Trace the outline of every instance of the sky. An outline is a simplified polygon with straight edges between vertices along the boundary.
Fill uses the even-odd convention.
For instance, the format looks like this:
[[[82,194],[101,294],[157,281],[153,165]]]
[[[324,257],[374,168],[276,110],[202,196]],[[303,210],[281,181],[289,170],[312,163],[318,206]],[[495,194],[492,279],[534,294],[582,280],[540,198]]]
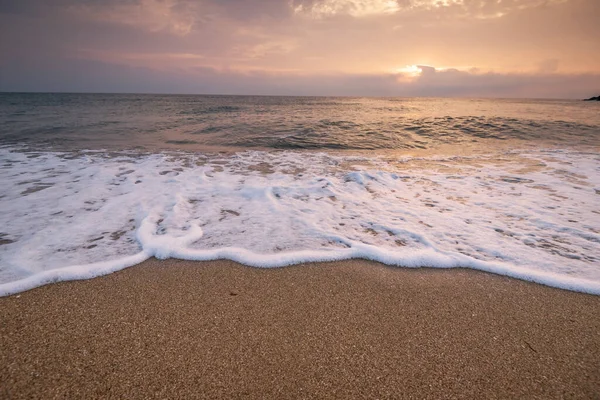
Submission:
[[[101,92],[289,95],[581,98],[600,95],[600,0],[0,0],[0,91]]]

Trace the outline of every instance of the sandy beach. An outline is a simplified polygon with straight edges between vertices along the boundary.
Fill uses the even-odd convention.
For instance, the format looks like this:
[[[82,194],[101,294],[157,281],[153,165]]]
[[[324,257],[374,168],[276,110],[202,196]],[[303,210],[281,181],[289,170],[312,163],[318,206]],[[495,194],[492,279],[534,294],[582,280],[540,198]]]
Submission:
[[[470,270],[400,269],[361,260],[270,269],[249,268],[227,261],[210,262],[160,261],[153,259],[133,268],[88,281],[56,283],[0,300],[0,397],[5,399],[38,398],[488,398],[598,398],[600,393],[600,297],[571,292]]]

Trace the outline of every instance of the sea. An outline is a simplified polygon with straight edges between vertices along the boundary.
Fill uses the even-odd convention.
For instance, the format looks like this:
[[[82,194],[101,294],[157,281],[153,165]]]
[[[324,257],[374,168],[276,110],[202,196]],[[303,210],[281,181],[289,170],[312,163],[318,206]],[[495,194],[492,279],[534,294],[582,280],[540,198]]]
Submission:
[[[600,103],[564,100],[229,96],[183,95],[0,93],[0,297],[54,282],[92,278],[141,263],[150,257],[195,260],[229,259],[253,267],[272,268],[304,263],[362,258],[398,267],[471,268],[560,288],[600,295]]]

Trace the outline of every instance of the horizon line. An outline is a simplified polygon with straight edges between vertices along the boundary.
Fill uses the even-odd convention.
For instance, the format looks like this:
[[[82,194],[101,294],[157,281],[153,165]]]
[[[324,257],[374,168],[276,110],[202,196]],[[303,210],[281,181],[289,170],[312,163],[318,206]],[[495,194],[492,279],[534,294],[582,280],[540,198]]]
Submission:
[[[385,95],[377,96],[372,95],[368,96],[360,95],[311,95],[303,94],[299,95],[289,94],[243,94],[221,93],[188,93],[166,92],[106,92],[66,91],[10,91],[0,90],[0,94],[48,94],[71,95],[134,95],[157,96],[196,96],[229,97],[286,97],[309,98],[370,98],[377,99],[394,98],[417,99],[447,99],[470,100],[523,100],[584,101],[596,96],[582,98],[568,97],[504,97],[482,96],[429,96],[425,95],[417,96],[404,96],[400,95],[396,96]]]

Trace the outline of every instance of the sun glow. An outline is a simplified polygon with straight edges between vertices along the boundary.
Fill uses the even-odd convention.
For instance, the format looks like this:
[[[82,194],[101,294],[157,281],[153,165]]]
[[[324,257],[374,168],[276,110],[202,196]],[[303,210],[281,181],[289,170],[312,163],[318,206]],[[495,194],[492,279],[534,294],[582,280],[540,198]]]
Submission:
[[[394,71],[395,73],[400,74],[407,77],[416,77],[420,75],[422,71],[422,69],[417,65],[409,65],[400,68],[396,68]]]

